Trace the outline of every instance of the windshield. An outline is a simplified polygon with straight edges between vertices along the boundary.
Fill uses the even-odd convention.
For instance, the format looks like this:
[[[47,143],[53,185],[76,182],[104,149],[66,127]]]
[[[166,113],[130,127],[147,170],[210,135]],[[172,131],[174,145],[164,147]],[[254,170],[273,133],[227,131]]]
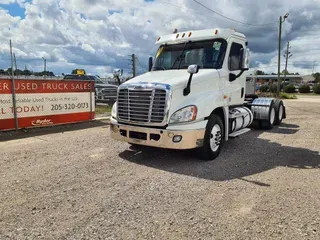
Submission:
[[[189,65],[196,64],[200,66],[200,68],[211,69],[218,69],[222,67],[222,63],[224,58],[226,46],[227,44],[225,40],[221,39],[216,39],[214,40],[209,40],[196,42],[192,42],[170,45],[166,45],[160,46],[156,55],[155,63],[153,67],[153,71],[157,70],[180,69],[187,69]]]

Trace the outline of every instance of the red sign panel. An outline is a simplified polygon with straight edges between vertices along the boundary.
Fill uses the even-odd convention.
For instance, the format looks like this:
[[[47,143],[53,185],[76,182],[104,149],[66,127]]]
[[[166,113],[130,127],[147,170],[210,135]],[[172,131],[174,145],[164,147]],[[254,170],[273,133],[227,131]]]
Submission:
[[[90,81],[38,80],[15,80],[16,102],[16,109],[18,120],[18,127],[21,128],[42,126],[87,121],[94,117],[94,91],[90,92],[90,85],[94,86]],[[7,130],[15,128],[14,111],[12,96],[12,84],[11,80],[0,80],[0,130]]]

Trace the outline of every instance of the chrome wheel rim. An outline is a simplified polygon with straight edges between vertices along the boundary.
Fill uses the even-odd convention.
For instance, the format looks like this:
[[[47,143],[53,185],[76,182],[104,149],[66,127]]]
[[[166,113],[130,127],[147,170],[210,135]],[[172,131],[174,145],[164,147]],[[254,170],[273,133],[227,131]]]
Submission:
[[[214,152],[218,150],[220,145],[221,145],[222,136],[221,127],[217,124],[215,124],[212,129],[211,131],[210,138],[210,146],[212,151]]]
[[[270,118],[270,124],[273,125],[275,120],[275,109],[273,108],[271,109]]]

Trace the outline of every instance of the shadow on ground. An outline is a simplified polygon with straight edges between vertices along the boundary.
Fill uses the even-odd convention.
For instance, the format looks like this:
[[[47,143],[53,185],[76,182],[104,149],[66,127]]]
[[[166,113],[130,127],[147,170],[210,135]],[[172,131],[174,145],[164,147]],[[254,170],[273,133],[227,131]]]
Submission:
[[[259,185],[264,186],[269,186],[268,184],[246,180],[244,177],[263,172],[281,166],[285,166],[293,168],[308,169],[320,168],[320,157],[318,152],[312,151],[307,149],[284,146],[258,137],[264,132],[262,131],[251,131],[245,135],[227,142],[224,146],[219,156],[216,160],[207,162],[198,160],[195,151],[186,151],[168,150],[144,147],[139,146],[123,152],[119,155],[121,158],[131,162],[166,171],[216,181],[223,181],[235,179],[239,179]],[[279,128],[275,128],[274,131],[280,131]]]
[[[10,140],[27,138],[32,137],[36,137],[49,134],[56,133],[60,133],[74,131],[80,130],[97,127],[103,127],[101,126],[109,127],[109,122],[107,121],[90,121],[92,122],[87,122],[70,124],[55,126],[39,128],[35,128],[23,129],[16,131],[14,131],[0,132],[0,142],[2,141],[6,141]]]
[[[294,124],[281,123],[281,125],[270,130],[268,130],[268,132],[282,134],[294,134],[298,132],[299,131],[299,127],[301,126]]]

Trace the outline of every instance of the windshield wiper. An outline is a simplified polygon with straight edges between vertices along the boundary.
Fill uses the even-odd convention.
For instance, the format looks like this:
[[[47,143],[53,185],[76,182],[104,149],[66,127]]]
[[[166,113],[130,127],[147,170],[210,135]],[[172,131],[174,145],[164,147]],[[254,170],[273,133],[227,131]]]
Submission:
[[[178,69],[180,69],[181,61],[182,63],[182,58],[184,54],[186,47],[189,42],[191,42],[190,40],[188,43],[187,41],[184,45],[182,52],[176,59],[174,63],[171,68],[172,70],[174,66],[177,62],[179,58],[180,60],[179,64]]]

